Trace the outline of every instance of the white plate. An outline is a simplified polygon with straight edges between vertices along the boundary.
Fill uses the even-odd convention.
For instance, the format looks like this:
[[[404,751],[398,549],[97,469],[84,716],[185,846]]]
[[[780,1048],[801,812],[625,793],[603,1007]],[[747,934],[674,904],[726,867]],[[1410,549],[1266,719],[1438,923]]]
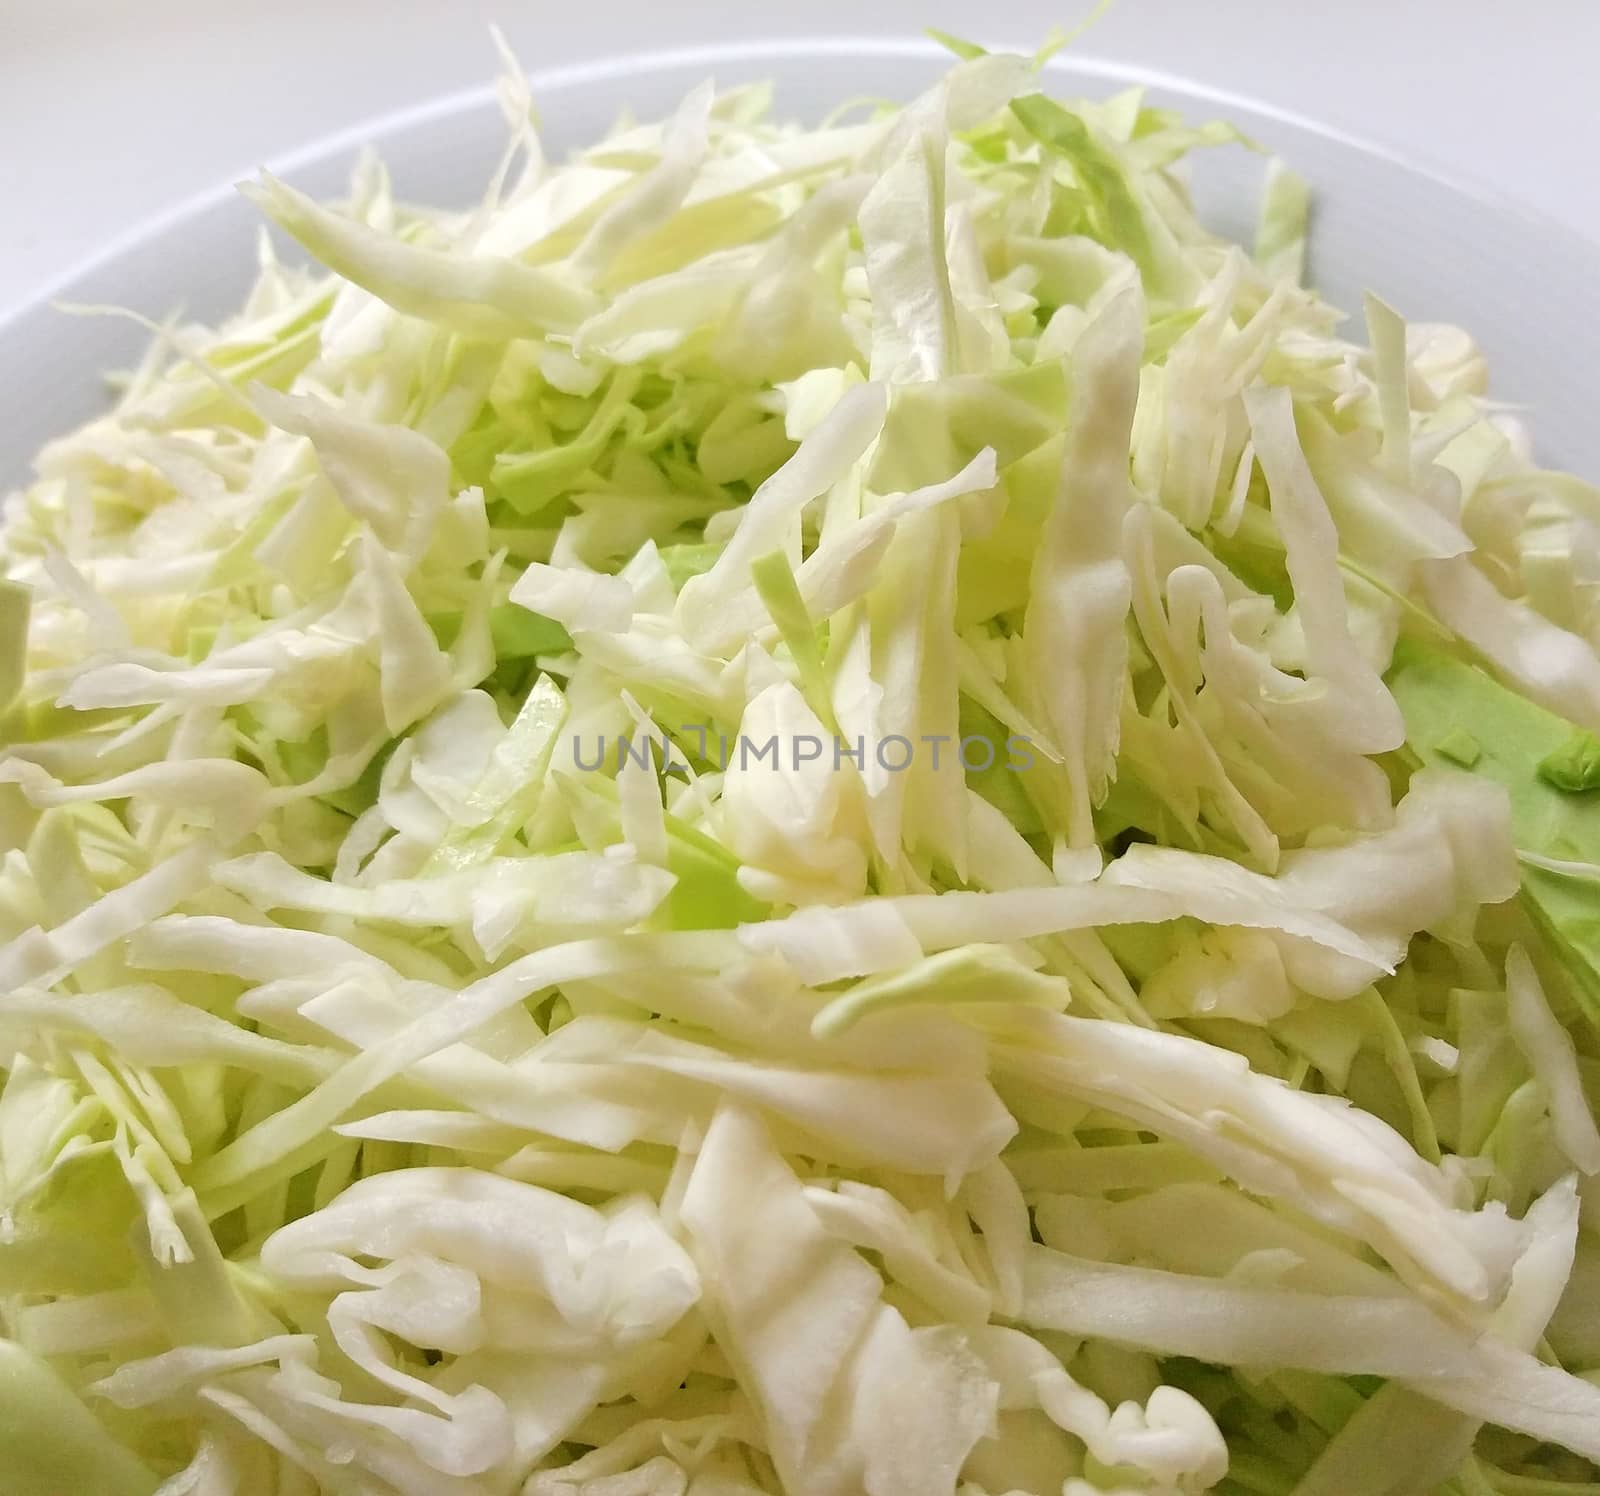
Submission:
[[[1371,287],[1412,320],[1458,321],[1476,335],[1489,356],[1495,396],[1527,408],[1542,461],[1600,479],[1600,249],[1577,233],[1295,117],[1177,80],[1069,58],[1056,58],[1045,86],[1060,94],[1101,96],[1134,82],[1148,84],[1150,100],[1197,119],[1223,117],[1289,160],[1315,188],[1312,276],[1331,301],[1349,311]],[[160,319],[177,309],[206,320],[222,316],[238,302],[251,280],[257,216],[226,184],[114,244],[38,299],[0,320],[0,491],[21,479],[36,448],[96,412],[105,399],[101,376],[134,360],[146,336],[125,319],[65,317],[50,301],[124,306]],[[853,39],[744,44],[627,56],[533,75],[548,148],[555,154],[597,137],[624,107],[643,117],[664,115],[693,84],[710,74],[723,84],[771,79],[782,115],[813,121],[836,104],[861,96],[907,98],[929,83],[951,59],[928,42]],[[502,123],[487,86],[374,122],[279,162],[278,173],[316,196],[339,196],[359,145],[373,143],[391,167],[399,192],[410,200],[465,205],[479,193],[504,139]],[[1193,181],[1204,218],[1220,232],[1249,241],[1260,161],[1231,148],[1204,154]]]

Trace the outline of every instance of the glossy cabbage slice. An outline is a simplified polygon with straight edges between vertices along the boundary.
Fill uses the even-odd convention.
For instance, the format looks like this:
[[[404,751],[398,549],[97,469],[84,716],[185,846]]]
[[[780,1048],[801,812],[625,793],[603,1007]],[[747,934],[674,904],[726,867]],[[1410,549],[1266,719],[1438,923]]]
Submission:
[[[1308,187],[1272,163],[1253,253],[1207,230],[1184,186],[1191,151],[1248,143],[1125,94],[1058,100],[1046,62],[953,43],[958,60],[916,99],[788,125],[763,86],[699,86],[664,120],[632,118],[567,157],[546,148],[519,68],[501,79],[508,145],[479,202],[457,211],[404,203],[370,157],[336,205],[268,177],[246,191],[272,223],[246,303],[219,327],[165,324],[105,415],[42,451],[0,537],[0,1486],[32,1496],[1202,1496],[1556,1496],[1600,1489],[1600,832],[1600,493],[1537,465],[1469,337],[1369,299],[1362,336],[1305,285]]]

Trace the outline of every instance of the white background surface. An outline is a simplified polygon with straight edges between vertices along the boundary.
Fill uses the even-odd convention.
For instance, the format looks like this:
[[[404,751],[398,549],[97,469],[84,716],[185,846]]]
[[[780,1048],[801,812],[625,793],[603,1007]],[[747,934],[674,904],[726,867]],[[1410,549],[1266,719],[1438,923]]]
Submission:
[[[191,194],[363,119],[488,79],[495,65],[485,26],[497,20],[529,69],[626,50],[759,36],[910,32],[931,23],[988,41],[1034,45],[1052,23],[1079,20],[1090,0],[589,0],[0,0],[0,305],[14,305],[108,241]],[[1594,76],[1600,53],[1600,0],[1121,0],[1079,45],[1083,53],[1174,73],[1302,113],[1493,189],[1583,229],[1600,242],[1600,103]]]

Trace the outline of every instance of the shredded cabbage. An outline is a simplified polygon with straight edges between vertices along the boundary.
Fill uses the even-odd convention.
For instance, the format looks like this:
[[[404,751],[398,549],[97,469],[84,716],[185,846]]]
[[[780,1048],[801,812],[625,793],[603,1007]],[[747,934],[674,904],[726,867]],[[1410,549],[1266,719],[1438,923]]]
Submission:
[[[0,537],[0,1486],[21,1496],[1424,1496],[1581,1496],[1600,1475],[1600,489],[1542,468],[1494,406],[1471,338],[1368,299],[1364,345],[1306,285],[1308,186],[1272,162],[1252,253],[1198,223],[1179,172],[1190,150],[1240,140],[1124,95],[1068,104],[1041,93],[1041,62],[949,42],[959,61],[921,98],[804,128],[774,123],[767,89],[699,87],[664,121],[625,120],[564,164],[546,158],[519,69],[502,81],[509,145],[481,201],[465,212],[402,205],[371,158],[335,206],[267,177],[246,194],[312,258],[283,260],[269,237],[246,305],[219,327],[167,324],[105,415],[45,448]]]

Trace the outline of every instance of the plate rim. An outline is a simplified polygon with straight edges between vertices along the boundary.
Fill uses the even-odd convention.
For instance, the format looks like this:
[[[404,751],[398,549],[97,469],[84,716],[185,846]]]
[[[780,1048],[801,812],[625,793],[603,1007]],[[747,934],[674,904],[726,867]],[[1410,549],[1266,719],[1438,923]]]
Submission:
[[[139,220],[18,299],[0,306],[0,338],[6,337],[23,318],[53,303],[71,300],[72,287],[235,195],[240,181],[263,169],[285,177],[335,155],[352,153],[399,131],[495,104],[494,82],[487,81],[365,117],[350,126],[322,135],[193,192]],[[1575,248],[1600,256],[1600,240],[1487,182],[1244,93],[1165,71],[1069,49],[1045,59],[1043,73],[1073,73],[1125,87],[1142,86],[1181,94],[1222,112],[1244,113],[1380,161],[1519,223],[1527,231],[1564,238]],[[832,35],[809,37],[757,38],[603,54],[526,72],[532,94],[633,77],[667,68],[714,67],[721,63],[852,55],[938,59],[952,54],[930,38],[908,35]]]

